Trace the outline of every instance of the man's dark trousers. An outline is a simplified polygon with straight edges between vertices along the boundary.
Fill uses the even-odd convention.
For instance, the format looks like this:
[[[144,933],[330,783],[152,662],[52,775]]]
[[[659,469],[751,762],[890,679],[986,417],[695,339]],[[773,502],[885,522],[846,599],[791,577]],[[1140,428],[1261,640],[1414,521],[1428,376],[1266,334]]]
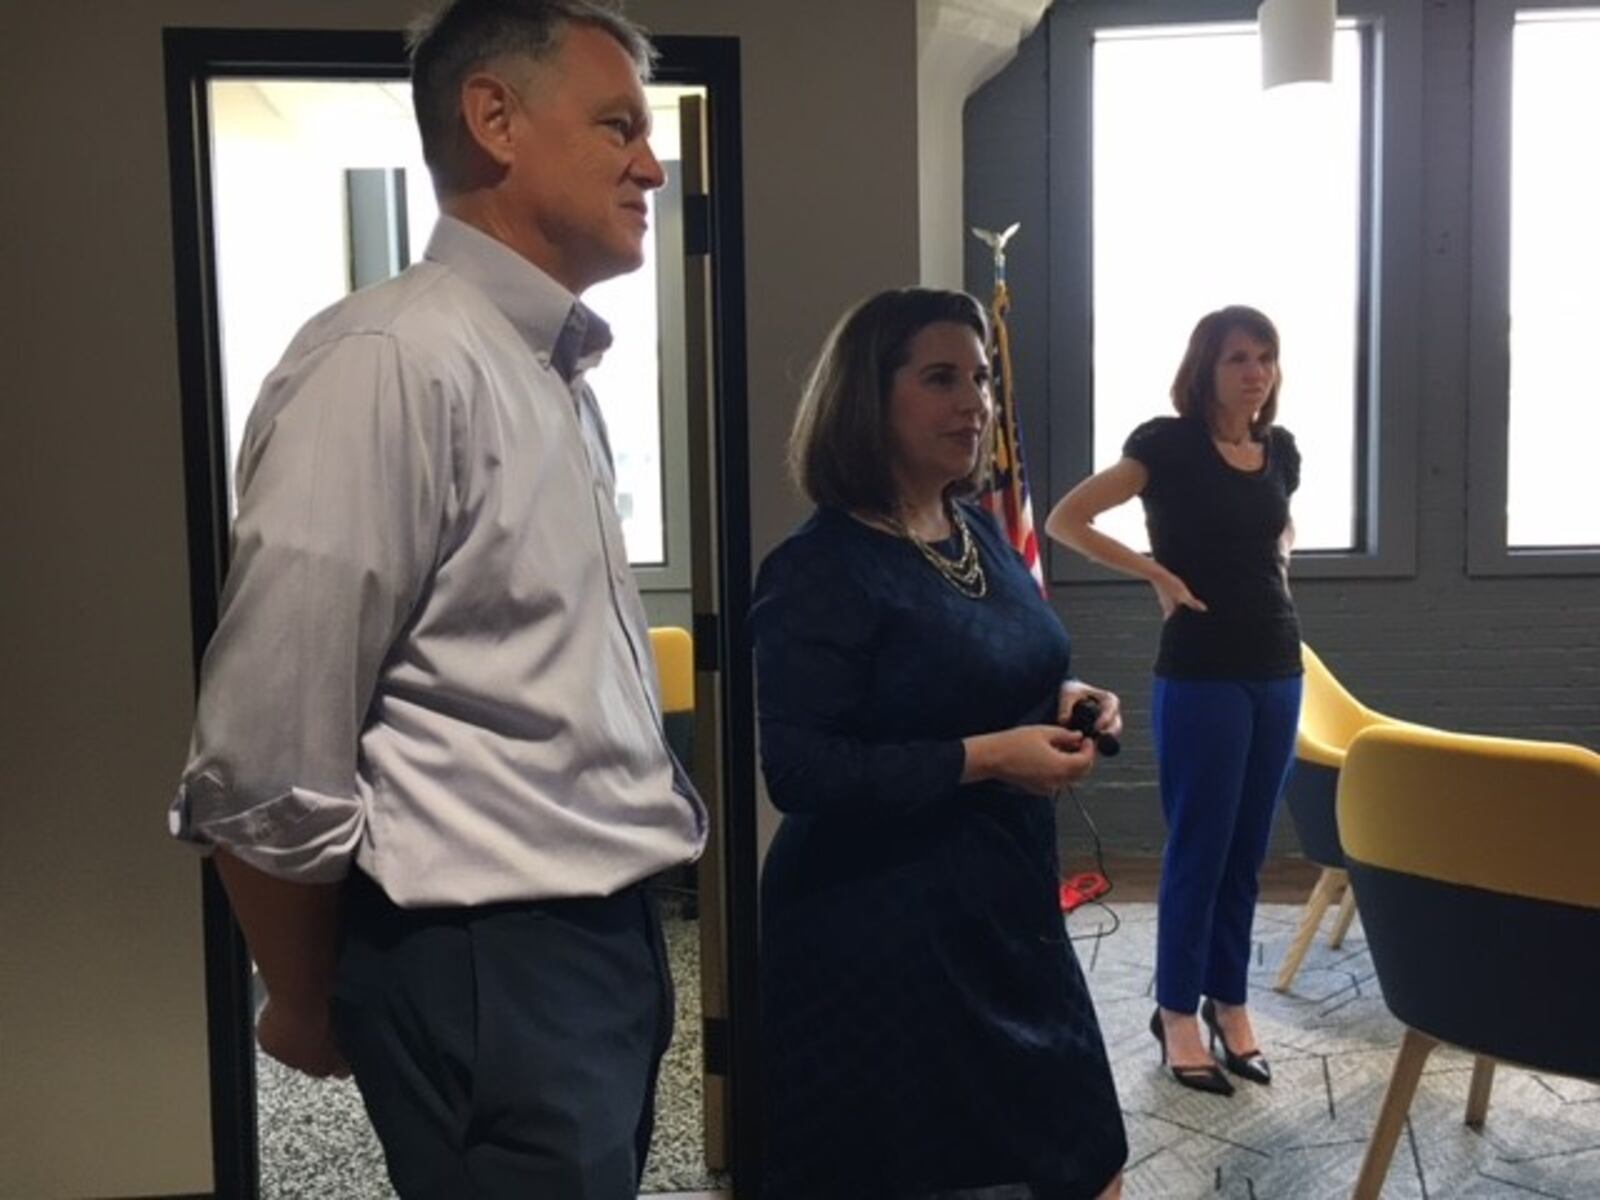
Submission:
[[[336,1032],[384,1149],[391,1178],[402,1200],[526,1200],[620,1200],[635,1197],[652,1131],[657,1070],[672,1029],[673,999],[660,925],[651,897],[637,884],[611,897],[513,903],[470,908],[400,909],[365,875],[354,871],[348,884],[333,1009]]]

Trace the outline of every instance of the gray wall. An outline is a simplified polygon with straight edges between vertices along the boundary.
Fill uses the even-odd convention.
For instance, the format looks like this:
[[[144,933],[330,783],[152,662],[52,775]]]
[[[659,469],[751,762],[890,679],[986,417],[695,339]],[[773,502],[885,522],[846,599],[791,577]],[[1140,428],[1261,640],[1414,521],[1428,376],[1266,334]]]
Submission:
[[[1464,0],[1437,0],[1425,7],[1422,61],[1408,68],[1422,71],[1424,143],[1420,313],[1414,325],[1420,369],[1414,394],[1385,395],[1384,403],[1416,405],[1420,434],[1413,454],[1390,468],[1415,473],[1418,492],[1416,572],[1406,579],[1298,579],[1293,585],[1306,637],[1353,692],[1371,706],[1408,719],[1469,731],[1600,744],[1600,583],[1594,578],[1472,578],[1466,574],[1467,414],[1469,327],[1471,5]],[[1014,298],[1013,343],[1037,520],[1076,479],[1045,480],[1051,419],[1082,399],[1052,393],[1045,361],[1051,325],[1046,177],[1049,19],[1009,67],[975,96],[967,107],[965,197],[968,222],[997,228],[1014,219],[1024,223],[1007,267]],[[1135,853],[1155,852],[1163,840],[1148,735],[1149,668],[1158,632],[1158,612],[1148,586],[1118,582],[1056,584],[1051,598],[1075,639],[1075,673],[1119,690],[1127,703],[1127,749],[1121,759],[1103,765],[1082,792],[1111,849]],[[967,285],[986,296],[992,275],[986,253],[973,246],[967,256]],[[1063,814],[1063,852],[1081,858],[1086,845],[1074,817]],[[1280,852],[1296,848],[1285,819],[1274,843]],[[1176,362],[1182,347],[1154,348]]]
[[[0,560],[8,564],[0,595],[0,774],[6,826],[0,837],[0,1195],[34,1198],[201,1193],[211,1186],[198,872],[192,859],[165,839],[163,813],[182,759],[191,713],[189,621],[161,39],[163,25],[395,28],[417,7],[408,0],[150,0],[135,4],[64,0],[10,0],[0,62],[9,102],[0,106],[6,181],[0,192],[0,325],[7,333],[6,393],[0,407]],[[660,33],[731,34],[742,38],[750,420],[754,551],[761,555],[802,511],[776,472],[800,370],[836,314],[860,293],[916,277],[915,18],[911,1],[820,0],[794,10],[742,0],[634,0],[630,10]]]

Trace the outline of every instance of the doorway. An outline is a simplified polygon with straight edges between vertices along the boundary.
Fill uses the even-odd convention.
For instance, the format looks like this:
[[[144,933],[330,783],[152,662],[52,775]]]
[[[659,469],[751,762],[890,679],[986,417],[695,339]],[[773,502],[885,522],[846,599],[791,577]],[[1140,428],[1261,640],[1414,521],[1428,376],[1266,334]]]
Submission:
[[[678,1022],[664,1071],[645,1192],[695,1190],[747,1177],[754,1164],[754,774],[749,661],[743,630],[749,571],[738,150],[738,57],[732,39],[667,39],[649,97],[657,131],[651,141],[673,181],[655,197],[646,267],[591,290],[584,299],[618,329],[618,343],[591,377],[610,426],[625,539],[652,624],[680,626],[693,635],[696,672],[692,771],[712,811],[712,843],[700,865],[663,881],[664,908],[679,998]],[[421,256],[436,210],[412,120],[403,43],[396,33],[167,30],[166,34],[195,666],[215,625],[233,507],[231,466],[259,383],[303,320],[354,289],[387,277]],[[260,990],[210,866],[204,878],[216,1187],[223,1196],[388,1195],[382,1160],[353,1087],[304,1079],[255,1054],[252,1030]]]

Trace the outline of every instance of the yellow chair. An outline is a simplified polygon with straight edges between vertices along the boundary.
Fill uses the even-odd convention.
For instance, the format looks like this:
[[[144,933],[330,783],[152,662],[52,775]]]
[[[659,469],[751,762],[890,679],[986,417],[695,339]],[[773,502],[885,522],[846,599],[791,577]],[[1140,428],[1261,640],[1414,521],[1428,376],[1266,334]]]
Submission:
[[[695,698],[695,674],[692,634],[680,627],[662,626],[649,629],[650,639],[661,697],[664,726],[668,744],[686,770],[693,769],[692,739]]]
[[[1353,1196],[1358,1200],[1378,1197],[1425,1061],[1437,1044],[1453,1045],[1477,1056],[1467,1101],[1466,1124],[1480,1129],[1486,1117],[1495,1061],[1600,1082],[1600,1037],[1595,1036],[1595,1014],[1600,1011],[1600,754],[1572,745],[1462,735],[1395,724],[1367,729],[1351,743],[1340,775],[1336,811],[1343,850],[1385,1003],[1406,1029]]]
[[[1274,988],[1282,993],[1290,987],[1328,908],[1337,897],[1341,905],[1329,941],[1330,948],[1340,947],[1354,914],[1354,900],[1349,888],[1334,815],[1335,791],[1347,748],[1359,732],[1377,724],[1394,723],[1392,719],[1365,706],[1345,689],[1309,645],[1302,644],[1304,690],[1296,746],[1296,760],[1285,790],[1285,799],[1306,859],[1323,867],[1275,981]]]

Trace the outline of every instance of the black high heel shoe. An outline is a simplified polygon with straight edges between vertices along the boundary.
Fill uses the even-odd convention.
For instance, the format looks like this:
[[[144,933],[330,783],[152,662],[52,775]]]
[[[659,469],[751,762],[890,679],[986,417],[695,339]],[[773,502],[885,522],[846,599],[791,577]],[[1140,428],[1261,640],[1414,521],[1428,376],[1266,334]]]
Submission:
[[[1269,1085],[1273,1079],[1270,1065],[1258,1049],[1243,1055],[1237,1055],[1229,1048],[1217,1017],[1213,999],[1207,998],[1203,1003],[1200,1010],[1202,1018],[1210,1030],[1211,1048],[1214,1054],[1218,1041],[1222,1046],[1224,1063],[1228,1071],[1240,1077],[1261,1085]]]
[[[1220,1068],[1213,1064],[1201,1066],[1168,1066],[1172,1076],[1180,1085],[1203,1092],[1220,1095],[1232,1095],[1235,1090]],[[1167,1051],[1164,1026],[1159,1007],[1153,1012],[1149,1029],[1160,1045],[1163,1065],[1167,1063]]]

